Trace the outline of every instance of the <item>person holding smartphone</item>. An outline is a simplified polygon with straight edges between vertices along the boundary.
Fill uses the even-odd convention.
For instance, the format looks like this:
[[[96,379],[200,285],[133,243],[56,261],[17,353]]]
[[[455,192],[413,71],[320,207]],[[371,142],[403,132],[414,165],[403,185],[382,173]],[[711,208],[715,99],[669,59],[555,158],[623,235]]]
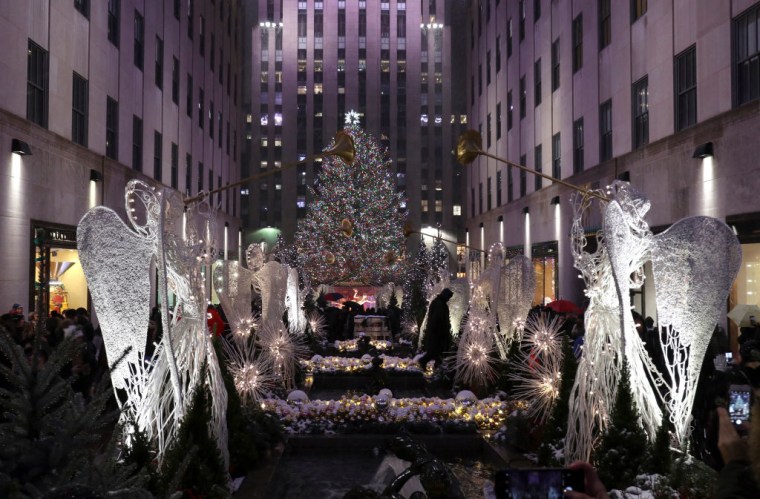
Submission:
[[[718,420],[718,447],[725,463],[719,474],[719,478],[715,490],[714,499],[747,499],[760,497],[760,489],[755,471],[760,467],[760,462],[752,462],[758,460],[758,456],[752,456],[750,452],[750,446],[745,438],[741,437],[727,410],[720,406],[717,410]],[[760,403],[756,393],[754,405],[752,411],[755,421],[750,423],[750,433],[749,440],[755,454],[760,443]]]

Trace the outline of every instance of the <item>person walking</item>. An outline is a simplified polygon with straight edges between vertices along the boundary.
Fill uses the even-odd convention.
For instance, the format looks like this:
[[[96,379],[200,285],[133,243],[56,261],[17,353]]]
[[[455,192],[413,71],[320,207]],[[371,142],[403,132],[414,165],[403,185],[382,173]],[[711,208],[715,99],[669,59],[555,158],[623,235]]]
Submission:
[[[432,301],[429,307],[427,317],[427,324],[424,339],[425,353],[418,361],[423,371],[426,367],[427,363],[431,360],[435,362],[435,367],[439,367],[442,362],[443,353],[450,349],[451,339],[451,329],[449,313],[449,309],[447,303],[454,293],[448,288],[444,288]]]

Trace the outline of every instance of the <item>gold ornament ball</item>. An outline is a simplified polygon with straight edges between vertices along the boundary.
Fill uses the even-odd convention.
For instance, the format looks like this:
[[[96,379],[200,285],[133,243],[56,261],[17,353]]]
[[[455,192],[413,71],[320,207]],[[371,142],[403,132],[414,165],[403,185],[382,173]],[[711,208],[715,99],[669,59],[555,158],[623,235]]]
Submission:
[[[326,262],[327,263],[331,265],[334,264],[336,259],[334,254],[333,253],[329,251],[325,251],[323,254],[324,258]]]
[[[345,236],[350,237],[353,233],[353,226],[352,222],[348,219],[343,219],[341,222],[341,231],[343,232]]]

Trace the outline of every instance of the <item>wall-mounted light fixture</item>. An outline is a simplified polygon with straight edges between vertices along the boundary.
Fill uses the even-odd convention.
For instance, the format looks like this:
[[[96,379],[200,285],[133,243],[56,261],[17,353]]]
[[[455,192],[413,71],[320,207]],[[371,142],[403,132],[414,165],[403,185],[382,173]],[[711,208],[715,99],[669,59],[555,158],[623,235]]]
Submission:
[[[19,139],[12,139],[12,153],[20,155],[32,155],[31,149],[27,143]]]
[[[556,205],[560,204],[560,196],[555,196],[551,199],[550,204],[552,205]]]
[[[88,180],[95,182],[102,182],[104,179],[102,173],[97,170],[91,168],[90,173],[90,179]]]
[[[713,142],[707,142],[700,145],[695,149],[692,157],[702,159],[714,156],[713,147]]]
[[[522,213],[525,214],[529,214],[529,208],[530,207],[526,206],[522,209]]]

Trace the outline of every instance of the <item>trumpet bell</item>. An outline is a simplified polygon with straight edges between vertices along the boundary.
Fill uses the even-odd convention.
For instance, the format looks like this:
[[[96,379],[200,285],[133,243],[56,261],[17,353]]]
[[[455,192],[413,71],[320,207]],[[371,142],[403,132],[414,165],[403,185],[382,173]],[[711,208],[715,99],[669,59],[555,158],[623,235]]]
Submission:
[[[475,130],[468,130],[461,134],[458,143],[457,143],[456,156],[458,162],[463,165],[467,165],[471,163],[475,160],[482,150],[482,138],[479,132]]]
[[[348,133],[344,131],[338,131],[334,138],[334,144],[332,148],[326,151],[321,154],[322,157],[336,156],[342,159],[346,164],[351,165],[353,162],[355,155],[355,147],[353,137]]]

